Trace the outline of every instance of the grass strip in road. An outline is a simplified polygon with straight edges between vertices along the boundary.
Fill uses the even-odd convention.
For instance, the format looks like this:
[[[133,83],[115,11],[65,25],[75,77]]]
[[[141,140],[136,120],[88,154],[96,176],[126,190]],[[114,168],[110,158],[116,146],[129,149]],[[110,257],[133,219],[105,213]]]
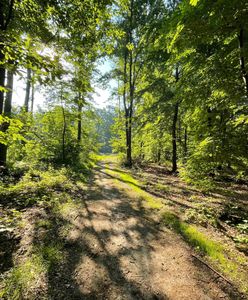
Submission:
[[[120,169],[112,169],[106,166],[105,171],[106,173],[117,179],[117,181],[120,181],[129,185],[132,189],[134,191],[138,194],[138,196],[146,201],[150,208],[155,209],[161,209],[163,206],[162,201],[158,198],[156,198],[152,196],[147,192],[142,189],[142,183],[134,178],[133,179],[132,175]]]

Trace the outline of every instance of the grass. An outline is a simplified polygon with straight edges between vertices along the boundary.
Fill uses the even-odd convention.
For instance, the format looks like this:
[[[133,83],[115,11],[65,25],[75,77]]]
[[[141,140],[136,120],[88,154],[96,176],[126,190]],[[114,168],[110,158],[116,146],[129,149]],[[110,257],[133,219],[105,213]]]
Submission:
[[[219,244],[209,239],[194,226],[181,221],[176,215],[170,212],[166,212],[164,213],[163,214],[163,221],[165,225],[173,229],[178,233],[182,235],[189,243],[197,249],[206,254],[215,260],[222,262],[224,259],[223,251],[223,247]]]
[[[32,297],[30,292],[38,288],[44,279],[47,267],[45,262],[41,255],[34,254],[28,258],[17,266],[14,267],[5,279],[3,288],[0,292],[0,299],[9,299],[13,300],[24,299],[36,299]]]
[[[4,280],[3,287],[0,292],[0,298],[3,299],[19,300],[20,299],[37,299],[35,295],[36,290],[42,291],[45,295],[46,291],[43,286],[46,281],[46,277],[49,272],[55,268],[58,263],[62,261],[64,257],[62,249],[64,245],[57,243],[55,239],[48,245],[36,246],[33,250],[33,254],[25,260],[21,262],[15,266]]]
[[[70,172],[66,169],[54,170],[56,169],[50,169],[45,171],[35,170],[31,170],[26,173],[18,183],[3,186],[0,190],[0,198],[5,199],[5,195],[11,206],[5,206],[3,217],[0,218],[0,229],[13,228],[17,231],[26,232],[30,229],[34,228],[34,236],[24,247],[24,253],[16,257],[12,253],[14,260],[14,266],[2,275],[0,286],[0,299],[12,300],[27,299],[46,299],[47,291],[47,282],[49,274],[55,269],[57,265],[64,261],[66,252],[64,246],[71,224],[68,220],[78,213],[78,209],[80,204],[79,200],[85,191],[85,184],[82,182],[77,182],[70,177]],[[25,213],[29,216],[27,207],[34,205],[41,210],[46,211],[45,215],[41,214],[38,218],[34,220],[24,217],[22,207],[26,208]],[[25,228],[21,230],[22,223],[22,219],[26,220]],[[36,294],[38,290],[39,295]]]
[[[155,185],[155,189],[156,189],[165,193],[169,193],[171,190],[169,186],[158,183]]]
[[[148,193],[142,189],[142,183],[134,178],[133,177],[133,176],[119,169],[111,169],[107,167],[105,171],[108,174],[114,177],[116,177],[117,181],[121,181],[127,184],[132,187],[133,191],[135,191],[136,195],[140,198],[146,201],[149,207],[153,209],[160,209],[164,206],[163,205],[160,199],[152,196]]]

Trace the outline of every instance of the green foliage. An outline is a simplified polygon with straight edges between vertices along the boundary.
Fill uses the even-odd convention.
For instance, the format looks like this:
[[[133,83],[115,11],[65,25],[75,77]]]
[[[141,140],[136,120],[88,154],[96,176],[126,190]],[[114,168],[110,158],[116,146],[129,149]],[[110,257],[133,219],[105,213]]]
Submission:
[[[5,116],[1,115],[0,116],[0,129],[1,127],[0,134],[0,143],[4,144],[5,145],[9,145],[14,142],[17,141],[21,141],[25,140],[22,134],[23,124],[20,120],[16,119],[11,119]],[[5,129],[6,127],[6,131]]]
[[[159,2],[153,3],[154,14],[142,17],[147,20],[147,28],[136,15],[139,8],[143,5],[148,8],[150,4],[139,1],[134,1],[133,21],[135,29],[144,26],[138,33],[136,44],[128,42],[125,47],[135,56],[137,51],[135,70],[139,69],[139,74],[135,76],[134,97],[135,108],[132,123],[132,156],[138,162],[156,162],[166,164],[176,156],[180,174],[187,182],[200,186],[204,189],[211,189],[214,185],[215,180],[222,180],[227,178],[233,180],[246,180],[248,167],[247,154],[247,92],[248,84],[246,77],[248,66],[246,30],[248,12],[245,1],[235,1],[235,6],[221,0],[208,3],[201,1],[180,1],[170,2],[166,8],[160,3],[158,10],[160,14],[156,20],[156,6]],[[118,119],[114,127],[117,134],[113,141],[114,149],[124,155],[126,151],[125,117],[123,112]],[[124,87],[129,91],[130,87],[124,81],[124,62],[123,39],[118,40],[117,65],[114,76],[122,83],[118,90],[119,97],[123,96]],[[124,24],[128,17],[120,11],[123,23],[119,24],[124,32],[126,28]],[[131,8],[126,4],[122,9],[126,10]],[[221,18],[218,17],[222,6]],[[179,108],[176,116],[176,104]],[[143,45],[143,41],[150,41]],[[243,60],[243,67],[239,64]],[[128,94],[126,101],[130,101]]]
[[[96,113],[99,119],[99,123],[97,126],[97,130],[98,140],[100,144],[100,150],[99,148],[100,153],[112,153],[111,138],[112,136],[111,131],[111,127],[113,126],[115,115],[116,115],[115,110],[113,107],[108,107],[103,109],[98,109],[97,108]]]

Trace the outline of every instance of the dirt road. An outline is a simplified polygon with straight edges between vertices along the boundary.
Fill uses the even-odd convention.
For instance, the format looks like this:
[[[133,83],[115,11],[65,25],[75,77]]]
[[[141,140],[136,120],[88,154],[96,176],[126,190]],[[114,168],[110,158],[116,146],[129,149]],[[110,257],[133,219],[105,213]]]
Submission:
[[[53,284],[58,285],[51,295],[51,299],[158,299],[185,300],[238,299],[230,296],[230,291],[225,283],[207,268],[192,257],[192,249],[178,236],[173,232],[160,226],[158,217],[143,206],[142,199],[130,198],[124,190],[130,188],[123,183],[121,189],[112,177],[106,174],[102,164],[97,171],[84,203],[85,208],[81,210],[73,221],[73,227],[68,236],[68,261],[58,273],[62,271],[64,275],[53,278]]]

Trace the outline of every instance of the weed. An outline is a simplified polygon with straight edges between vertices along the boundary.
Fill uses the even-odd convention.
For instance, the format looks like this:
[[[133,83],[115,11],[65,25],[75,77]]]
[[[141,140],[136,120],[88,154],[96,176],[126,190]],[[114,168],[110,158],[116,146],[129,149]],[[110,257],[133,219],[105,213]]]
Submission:
[[[243,234],[248,234],[248,220],[243,220],[243,222],[238,224],[237,226],[236,226],[239,232]]]
[[[197,210],[195,209],[189,209],[186,211],[185,218],[186,221],[194,223],[199,224],[205,227],[209,224],[210,224],[213,226],[217,226],[217,222],[212,208],[206,206],[200,205],[199,204]]]
[[[48,229],[52,228],[53,224],[48,220],[47,220],[41,219],[43,220],[39,220],[36,222],[36,226],[39,228],[41,227],[47,229]]]
[[[34,290],[37,289],[44,279],[43,277],[45,276],[47,266],[41,256],[33,254],[30,258],[28,258],[23,262],[17,266],[13,268],[4,281],[3,286],[4,286],[0,293],[1,299],[10,299],[14,300],[23,299],[36,299],[32,295],[32,291],[36,291]]]
[[[165,193],[169,193],[171,189],[170,188],[169,186],[163,185],[159,183],[158,183],[155,185],[155,189],[161,191]]]

